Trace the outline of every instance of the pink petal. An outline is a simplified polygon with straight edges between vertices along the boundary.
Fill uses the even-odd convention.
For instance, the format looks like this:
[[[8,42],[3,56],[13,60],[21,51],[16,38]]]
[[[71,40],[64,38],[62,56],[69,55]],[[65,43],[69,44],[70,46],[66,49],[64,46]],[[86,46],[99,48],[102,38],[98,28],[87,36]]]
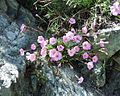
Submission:
[[[76,22],[77,21],[73,18],[70,18],[69,21],[70,24],[75,24]]]
[[[90,71],[93,67],[94,68],[93,62],[92,61],[87,63],[87,67]]]
[[[51,36],[49,44],[50,43],[52,45],[53,45],[57,42],[56,38],[52,37]]]
[[[23,51],[25,50],[21,48],[19,51],[21,56],[24,56],[25,51]]]
[[[22,24],[20,28],[20,31],[23,32],[27,31],[27,26],[24,24]]]
[[[36,49],[36,45],[35,44],[31,44],[31,49],[34,50]]]
[[[88,31],[86,26],[85,25],[82,29],[82,32],[86,34],[87,32]]]
[[[81,76],[78,80],[78,84],[81,84],[84,80],[85,79]]]
[[[99,57],[95,56],[93,58],[92,56],[92,60],[94,63],[98,62],[98,58]]]

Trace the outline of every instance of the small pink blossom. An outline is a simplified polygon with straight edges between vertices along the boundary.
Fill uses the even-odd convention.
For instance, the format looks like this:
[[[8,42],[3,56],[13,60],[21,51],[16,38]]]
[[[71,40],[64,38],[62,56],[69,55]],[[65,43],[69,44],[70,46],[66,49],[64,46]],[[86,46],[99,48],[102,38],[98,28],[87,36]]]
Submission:
[[[99,45],[101,46],[99,47],[104,47],[105,46],[104,41],[100,40]]]
[[[88,41],[84,41],[86,42],[83,42],[82,46],[84,50],[91,50],[91,45]]]
[[[57,45],[57,50],[59,51],[63,51],[64,50],[64,46],[63,45],[59,45],[58,47]]]
[[[87,63],[87,67],[90,71],[93,67],[94,68],[93,62],[92,61]]]
[[[74,32],[73,34],[70,30],[67,34],[66,32],[66,37],[67,37],[71,40],[72,40],[74,36]]]
[[[42,36],[38,36],[37,42],[40,43],[42,43],[44,41],[44,37]]]
[[[48,44],[48,40],[45,40],[41,42],[40,45],[42,48],[46,46]]]
[[[47,53],[47,49],[44,47],[43,47],[40,52],[40,53],[42,57],[46,57]]]
[[[74,47],[75,52],[79,52],[80,50],[81,49],[77,46]]]
[[[93,56],[92,59],[92,60],[94,63],[98,62],[98,57],[97,56]]]
[[[49,55],[50,57],[54,57],[54,56],[57,51],[56,49],[50,49],[49,51]]]
[[[53,61],[58,61],[62,59],[62,54],[58,51],[57,50],[52,58]]]
[[[76,22],[77,21],[73,18],[70,18],[69,21],[70,24],[75,24]]]
[[[71,40],[70,39],[70,38],[66,36],[63,36],[63,42],[66,43]]]
[[[82,29],[82,32],[86,34],[88,31],[86,26],[85,25]]]
[[[101,39],[99,43],[100,47],[105,47],[105,44],[108,44],[110,42],[105,42],[102,40]]]
[[[27,54],[26,59],[31,61],[32,62],[36,60],[36,56],[33,52],[33,54],[28,53],[30,54]]]
[[[25,50],[21,48],[19,51],[21,56],[24,56]]]
[[[113,6],[110,7],[111,13],[116,16],[119,15],[120,15],[120,6],[119,2],[115,2],[113,5]]]
[[[51,37],[49,41],[51,42],[48,42],[52,45],[53,45],[57,42],[56,38],[52,37]]]
[[[77,35],[73,37],[73,42],[74,40],[77,44],[78,43],[82,40],[82,36],[78,35]]]
[[[83,59],[88,59],[89,55],[86,51],[84,54],[82,54]]]
[[[75,55],[74,54],[77,52],[73,49],[75,48],[71,49],[72,50],[68,49],[68,51],[67,51],[69,56],[71,57]]]
[[[82,77],[78,78],[78,84],[81,84],[84,80],[85,79],[81,76]]]
[[[75,34],[76,34],[76,32],[74,28],[71,28],[71,32]]]
[[[36,45],[35,44],[31,44],[31,49],[34,50],[36,49]]]
[[[20,32],[26,32],[27,30],[27,26],[24,24],[22,24],[20,28]]]

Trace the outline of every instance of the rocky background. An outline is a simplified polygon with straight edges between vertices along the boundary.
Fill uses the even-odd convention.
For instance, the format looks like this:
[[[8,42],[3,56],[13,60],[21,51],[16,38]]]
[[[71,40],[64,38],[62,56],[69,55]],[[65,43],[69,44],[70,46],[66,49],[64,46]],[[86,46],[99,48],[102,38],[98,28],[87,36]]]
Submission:
[[[23,58],[19,55],[19,50],[22,46],[22,48],[26,48],[33,42],[35,42],[38,35],[45,35],[41,32],[35,32],[37,31],[31,29],[27,32],[23,33],[20,33],[20,28],[21,24],[25,24],[34,28],[36,27],[36,23],[35,25],[36,20],[35,19],[29,11],[20,5],[19,4],[16,0],[0,0],[0,64],[1,66],[7,63],[17,66],[19,73],[19,78],[17,79],[17,83],[12,83],[11,87],[9,88],[2,88],[0,91],[0,96],[120,96],[120,44],[120,28],[114,28],[110,30],[105,29],[100,31],[104,31],[107,33],[112,33],[109,37],[110,43],[107,47],[110,54],[109,56],[105,58],[107,62],[99,62],[102,63],[102,66],[95,67],[98,68],[99,72],[95,72],[96,74],[96,79],[95,81],[97,85],[96,87],[93,83],[89,83],[89,79],[84,83],[82,85],[78,85],[76,81],[75,74],[79,74],[79,69],[78,71],[75,67],[75,70],[71,69],[67,66],[63,66],[63,67],[58,69],[54,66],[48,67],[47,62],[41,63],[42,67],[40,68],[41,70],[37,70],[41,74],[39,75],[40,79],[38,81],[38,79],[33,72],[34,71],[35,71],[32,65],[27,65]]]

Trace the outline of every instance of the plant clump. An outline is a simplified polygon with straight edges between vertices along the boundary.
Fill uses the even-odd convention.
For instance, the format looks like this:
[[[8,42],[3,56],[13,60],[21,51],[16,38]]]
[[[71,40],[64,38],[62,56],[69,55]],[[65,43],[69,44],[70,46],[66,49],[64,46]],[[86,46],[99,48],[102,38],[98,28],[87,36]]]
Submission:
[[[105,44],[109,44],[108,43],[105,39],[103,34],[95,31],[95,27],[96,25],[91,26],[89,29],[87,25],[84,25],[82,29],[80,30],[73,27],[77,22],[73,17],[68,20],[68,22],[69,30],[66,32],[61,36],[60,37],[58,33],[56,36],[53,36],[48,39],[47,39],[42,36],[38,36],[38,37],[35,43],[31,44],[31,48],[30,51],[27,51],[22,48],[20,49],[20,53],[23,57],[24,54],[26,58],[28,61],[34,62],[38,60],[40,60],[40,58],[43,58],[49,62],[50,62],[51,65],[55,65],[54,64],[58,66],[62,66],[64,64],[70,64],[74,61],[81,61],[84,67],[88,69],[88,70],[92,70],[94,68],[95,64],[100,63],[98,63],[101,57],[99,53],[103,51],[100,50],[105,50]],[[83,81],[82,76],[80,80],[78,80],[79,84],[82,80]]]

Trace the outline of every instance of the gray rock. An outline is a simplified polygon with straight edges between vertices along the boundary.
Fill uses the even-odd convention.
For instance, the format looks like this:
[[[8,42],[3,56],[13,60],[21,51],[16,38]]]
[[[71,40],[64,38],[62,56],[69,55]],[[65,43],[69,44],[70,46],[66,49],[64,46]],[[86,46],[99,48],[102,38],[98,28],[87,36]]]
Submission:
[[[15,20],[19,26],[20,25],[23,23],[29,25],[34,25],[35,23],[35,19],[29,11],[21,6],[21,5],[18,4],[16,0],[0,0],[0,12],[6,13],[10,18],[11,19],[14,21]]]
[[[0,16],[0,29],[1,33],[0,34],[2,34],[2,32],[9,24],[9,20],[7,16],[8,15],[3,14],[1,15]],[[6,18],[5,19],[5,17],[6,17]]]
[[[16,39],[20,31],[18,25],[14,22],[12,22],[10,26],[7,27],[4,31],[4,32],[6,36],[6,38],[7,38],[12,41]]]
[[[6,12],[7,10],[7,6],[5,0],[0,0],[0,12]]]
[[[15,18],[13,17],[17,14],[19,5],[16,0],[5,0],[5,2],[7,6],[8,9],[7,9],[6,13],[13,18]]]
[[[93,91],[93,88],[90,89],[86,87],[83,87],[82,83],[81,85],[77,84],[77,77],[76,79],[75,75],[78,74],[75,70],[71,69],[67,66],[61,67],[63,68],[58,68],[54,66],[55,67],[49,67],[47,66],[47,62],[43,62],[42,66],[43,65],[42,69],[43,71],[44,76],[48,79],[47,80],[45,84],[44,83],[44,88],[41,89],[39,94],[36,96],[103,96],[105,95],[96,91],[98,90],[94,89]],[[57,75],[54,73],[59,72],[59,75]]]
[[[37,71],[40,74],[41,78],[36,78],[36,75],[32,74],[33,70],[34,72],[34,66],[26,64],[30,62],[25,62],[24,57],[19,56],[19,50],[21,47],[24,48],[28,48],[31,43],[36,41],[36,39],[39,34],[33,31],[34,30],[28,30],[30,31],[24,33],[20,33],[20,29],[19,28],[22,23],[24,23],[28,25],[35,25],[35,19],[30,12],[18,4],[16,0],[0,0],[0,66],[4,65],[5,63],[6,62],[13,65],[17,66],[19,73],[19,78],[17,79],[17,83],[12,83],[11,87],[7,89],[3,88],[0,91],[0,96],[108,96],[108,94],[106,95],[100,91],[95,88],[92,88],[90,84],[87,84],[90,86],[84,87],[82,84],[80,85],[77,84],[77,80],[75,77],[75,75],[80,73],[75,70],[71,69],[67,66],[58,69],[57,67],[53,66],[49,67],[48,62],[44,62],[43,61],[41,69]],[[115,33],[114,36],[110,37],[111,43],[115,43],[115,45],[113,46],[109,45],[109,51],[111,52],[111,56],[117,51],[119,50],[119,42],[119,37]],[[103,66],[101,69],[99,65],[98,68],[100,71],[96,73],[98,75],[97,80],[98,78],[98,85],[100,85],[104,86],[106,77],[104,78],[106,74],[101,74],[103,73],[101,72],[105,73],[105,69]],[[112,83],[112,79],[110,83],[112,85],[111,86],[107,85],[106,85],[104,90],[111,90],[106,88],[112,86],[113,85],[115,87],[117,83]],[[119,80],[120,75],[119,77],[119,74],[117,78]],[[99,77],[103,75],[102,78]],[[115,39],[113,38],[116,37]]]
[[[2,89],[0,91],[0,96],[30,96],[31,92],[32,92],[31,85],[29,83],[30,79],[26,78],[25,77],[24,75],[26,70],[24,58],[19,55],[19,50],[21,47],[24,48],[28,48],[31,43],[36,41],[38,34],[37,32],[33,32],[33,30],[30,30],[25,33],[20,33],[20,27],[22,23],[26,24],[30,26],[30,25],[34,25],[35,21],[35,20],[31,13],[27,10],[22,7],[21,6],[21,11],[18,12],[20,12],[19,17],[18,19],[14,19],[14,17],[16,14],[18,10],[18,8],[17,10],[19,4],[15,1],[17,0],[0,0],[0,5],[4,4],[4,6],[0,6],[0,65],[3,66],[7,63],[10,64],[17,66],[19,73],[19,78],[17,80],[17,84],[15,84],[13,83],[10,88],[6,88],[2,87]],[[5,9],[3,8],[5,5]]]

